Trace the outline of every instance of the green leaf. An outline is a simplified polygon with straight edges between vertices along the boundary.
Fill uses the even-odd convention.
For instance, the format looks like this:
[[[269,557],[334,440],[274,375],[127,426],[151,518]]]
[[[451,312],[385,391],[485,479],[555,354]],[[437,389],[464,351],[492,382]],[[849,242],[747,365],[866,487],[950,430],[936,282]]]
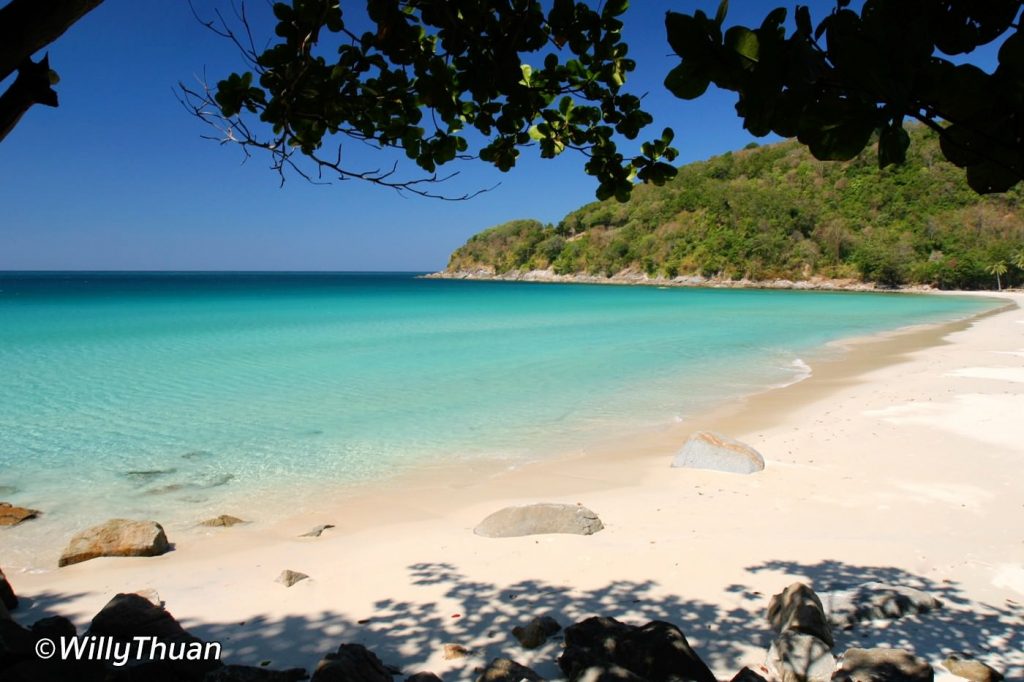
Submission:
[[[970,187],[979,194],[1002,193],[1008,191],[1021,180],[1020,174],[1014,172],[1010,169],[993,162],[986,161],[976,165],[968,166],[967,171],[967,180]]]
[[[530,82],[533,71],[531,66],[527,64],[522,64],[520,66],[523,77],[519,83],[528,87],[532,84]]]
[[[665,87],[677,97],[689,100],[697,98],[705,93],[710,84],[710,78],[703,72],[694,66],[692,62],[684,62],[671,70],[664,81]]]
[[[668,41],[674,52],[678,55],[691,54],[695,48],[707,39],[707,35],[697,20],[691,16],[669,11],[666,15],[666,28]]]
[[[786,9],[783,7],[778,7],[771,11],[767,16],[763,22],[761,28],[768,30],[777,29],[784,23],[788,14]]]
[[[629,6],[629,0],[606,0],[602,12],[602,17],[607,18],[619,16],[627,10]]]
[[[727,47],[746,59],[751,62],[755,63],[759,61],[760,46],[758,37],[756,33],[742,26],[736,26],[729,29],[725,35],[725,43]]]
[[[1003,44],[1000,49],[998,54],[1000,67],[1005,67],[1013,73],[1019,78],[1024,77],[1024,38],[1018,33],[1013,33]]]
[[[906,159],[906,153],[910,144],[910,136],[900,123],[884,128],[881,133],[878,144],[878,161],[880,169],[891,165],[904,163]]]
[[[728,12],[729,6],[729,0],[721,0],[716,14],[715,21],[719,26],[722,26],[724,22]]]
[[[808,7],[804,5],[800,5],[796,9],[795,15],[798,32],[806,37],[810,37],[813,31],[810,13]]]

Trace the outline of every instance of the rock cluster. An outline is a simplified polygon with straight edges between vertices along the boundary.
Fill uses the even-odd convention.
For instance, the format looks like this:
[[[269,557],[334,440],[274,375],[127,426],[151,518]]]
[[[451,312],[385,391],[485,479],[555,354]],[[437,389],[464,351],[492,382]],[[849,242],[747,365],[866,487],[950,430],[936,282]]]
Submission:
[[[731,682],[933,682],[935,672],[929,663],[909,652],[893,648],[850,649],[835,657],[833,627],[849,622],[850,613],[875,618],[893,618],[942,606],[929,595],[898,586],[869,583],[844,593],[830,621],[820,597],[806,584],[796,582],[771,598],[766,615],[767,625],[779,633],[768,650],[764,666],[743,668]],[[79,635],[74,624],[62,617],[43,618],[26,629],[12,620],[6,610],[19,606],[13,590],[0,571],[0,678],[6,682],[139,682],[291,682],[310,678],[312,682],[396,682],[396,675],[408,682],[442,682],[440,677],[425,671],[409,675],[386,663],[362,644],[343,643],[320,660],[311,677],[303,669],[275,670],[261,666],[223,665],[218,656],[156,660],[135,654],[118,666],[109,660],[66,661],[40,658],[36,645],[45,638],[55,641]],[[661,620],[635,625],[596,615],[564,628],[564,647],[556,662],[568,682],[716,682],[716,678],[678,626]],[[93,619],[83,636],[129,644],[144,636],[169,647],[206,647],[211,646],[185,630],[161,604],[135,593],[121,593],[112,598]],[[459,644],[445,644],[445,660],[468,660],[457,678],[488,682],[542,682],[540,674],[510,658],[500,657],[473,671],[469,662],[475,654]],[[974,682],[1000,682],[1002,674],[966,654],[951,654],[942,665],[953,674]],[[561,629],[554,617],[540,616],[511,632],[525,650],[538,648]]]

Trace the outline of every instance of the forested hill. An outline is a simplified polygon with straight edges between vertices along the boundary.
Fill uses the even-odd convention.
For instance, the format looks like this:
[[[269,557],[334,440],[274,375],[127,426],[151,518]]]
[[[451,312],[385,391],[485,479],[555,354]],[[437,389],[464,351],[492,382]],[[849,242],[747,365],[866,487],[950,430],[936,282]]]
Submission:
[[[920,126],[910,130],[912,141],[906,164],[879,170],[873,146],[852,162],[819,162],[794,141],[749,148],[682,167],[677,178],[663,187],[639,186],[628,203],[594,202],[574,211],[555,226],[520,219],[480,232],[452,254],[447,271],[503,274],[547,269],[559,274],[611,275],[638,273],[669,278],[692,275],[752,280],[828,278],[855,279],[884,284],[926,284],[946,288],[995,288],[999,262],[1007,266],[1001,282],[1021,283],[1024,272],[1013,264],[1024,251],[1024,218],[1020,185],[1004,195],[980,197],[968,188],[962,171],[943,160],[936,134]]]

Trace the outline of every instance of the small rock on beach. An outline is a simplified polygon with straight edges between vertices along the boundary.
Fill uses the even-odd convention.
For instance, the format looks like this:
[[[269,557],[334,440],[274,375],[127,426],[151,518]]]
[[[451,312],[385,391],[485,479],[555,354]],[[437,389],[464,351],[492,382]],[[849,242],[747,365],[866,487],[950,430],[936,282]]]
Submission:
[[[206,527],[229,527],[240,524],[247,523],[243,519],[229,515],[221,515],[219,516],[201,521],[198,525]]]
[[[37,517],[40,513],[38,510],[15,506],[7,502],[0,502],[0,526],[13,526]]]
[[[331,529],[335,527],[333,524],[322,524],[315,527],[309,531],[300,535],[299,537],[320,537],[323,532],[328,529]]]
[[[303,573],[286,569],[275,579],[275,582],[281,583],[286,587],[290,587],[301,581],[309,578],[309,575]]]
[[[673,459],[671,466],[675,468],[690,468],[711,470],[730,473],[750,474],[763,470],[765,466],[764,458],[757,450],[742,442],[711,432],[698,432],[691,436]]]

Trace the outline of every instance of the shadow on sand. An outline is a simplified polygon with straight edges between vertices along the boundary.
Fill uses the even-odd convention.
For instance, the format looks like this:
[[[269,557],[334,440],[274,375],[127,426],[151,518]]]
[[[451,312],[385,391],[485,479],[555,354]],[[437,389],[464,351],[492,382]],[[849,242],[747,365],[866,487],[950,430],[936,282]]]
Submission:
[[[181,620],[183,627],[204,640],[222,642],[225,662],[256,665],[268,660],[273,668],[303,667],[312,672],[320,658],[343,642],[364,644],[387,663],[409,674],[423,670],[425,661],[449,643],[463,644],[474,653],[443,675],[448,680],[476,678],[474,670],[496,656],[506,656],[531,667],[548,679],[561,677],[555,661],[562,647],[557,635],[539,649],[527,652],[511,635],[511,629],[537,616],[551,615],[564,626],[591,615],[609,616],[634,624],[660,619],[678,625],[704,660],[720,678],[729,679],[742,665],[760,663],[774,636],[764,617],[769,597],[741,584],[728,587],[739,605],[729,608],[698,600],[665,597],[663,587],[650,582],[618,581],[590,591],[530,579],[505,586],[470,578],[448,563],[424,563],[408,566],[411,584],[441,588],[444,603],[382,600],[360,621],[333,611],[274,619],[262,616],[240,623]],[[1010,599],[999,605],[969,602],[956,582],[939,582],[892,567],[860,566],[834,561],[812,563],[773,561],[747,568],[750,573],[771,572],[779,574],[778,591],[796,579],[809,583],[827,603],[827,592],[874,581],[912,587],[929,592],[943,601],[944,609],[896,620],[869,622],[835,633],[837,654],[851,647],[889,646],[907,649],[937,665],[951,652],[970,652],[1012,678],[1024,675],[1024,606]],[[23,625],[60,612],[59,604],[71,595],[39,594],[13,614]],[[174,614],[173,602],[165,606]]]

